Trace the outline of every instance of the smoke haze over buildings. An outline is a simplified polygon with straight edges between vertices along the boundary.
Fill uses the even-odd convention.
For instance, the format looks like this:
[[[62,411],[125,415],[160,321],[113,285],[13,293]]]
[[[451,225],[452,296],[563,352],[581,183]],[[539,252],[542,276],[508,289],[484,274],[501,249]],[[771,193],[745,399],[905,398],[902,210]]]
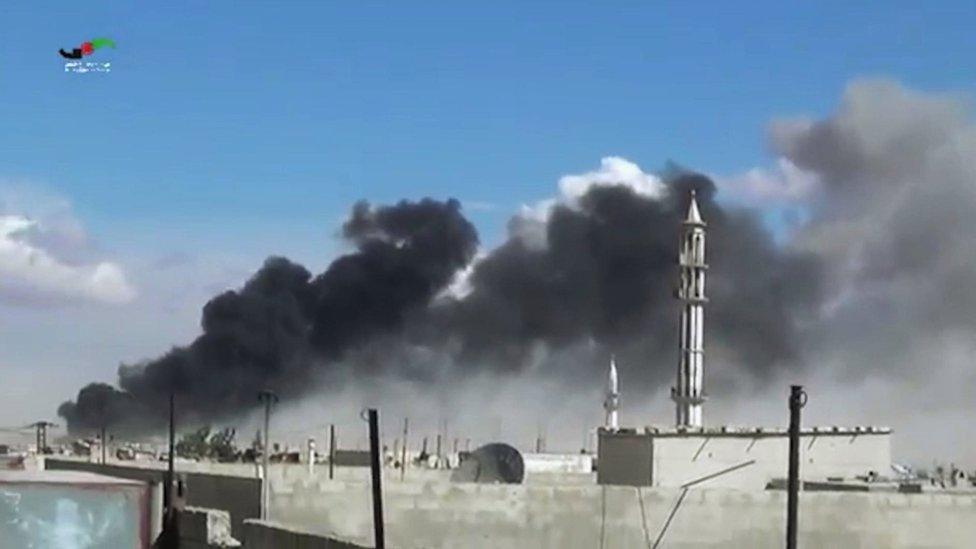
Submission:
[[[478,251],[478,235],[457,200],[422,199],[387,206],[355,205],[341,233],[354,249],[317,275],[285,258],[271,258],[239,289],[213,297],[203,308],[201,337],[156,359],[119,368],[119,388],[93,383],[58,410],[76,433],[107,423],[132,432],[160,429],[170,388],[177,390],[183,412],[199,422],[233,417],[257,406],[256,393],[265,387],[293,397],[340,392],[346,383],[367,384],[372,380],[404,380],[439,392],[470,378],[525,376],[552,380],[567,390],[599,388],[610,352],[617,354],[625,401],[657,393],[672,382],[676,358],[677,306],[672,297],[676,274],[677,237],[690,189],[696,189],[709,232],[706,392],[745,395],[788,373],[802,378],[828,375],[839,383],[875,376],[893,387],[912,387],[904,407],[962,411],[976,379],[968,366],[976,320],[976,244],[965,224],[976,209],[976,131],[960,98],[916,93],[889,81],[857,81],[848,87],[836,112],[821,120],[775,120],[768,132],[781,169],[753,173],[746,182],[671,168],[657,177],[620,158],[606,158],[599,171],[562,179],[560,197],[516,213],[509,222],[507,239],[494,249]],[[770,229],[763,221],[763,211],[785,200],[799,216],[788,228]],[[955,380],[947,386],[930,381],[941,372]]]

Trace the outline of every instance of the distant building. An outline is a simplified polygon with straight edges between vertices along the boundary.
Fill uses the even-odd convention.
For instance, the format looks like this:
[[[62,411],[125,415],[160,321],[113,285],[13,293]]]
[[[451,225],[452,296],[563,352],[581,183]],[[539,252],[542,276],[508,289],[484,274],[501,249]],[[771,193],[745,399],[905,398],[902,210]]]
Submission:
[[[608,417],[607,426],[598,431],[597,479],[600,484],[643,486],[680,486],[707,479],[709,485],[761,489],[771,480],[785,477],[787,473],[788,434],[785,429],[703,427],[704,379],[704,305],[708,301],[705,294],[705,224],[693,190],[687,214],[683,223],[679,251],[680,282],[676,294],[682,305],[679,328],[679,355],[676,384],[670,392],[676,406],[676,427],[669,428],[622,429]],[[810,480],[852,479],[862,475],[886,475],[891,467],[890,429],[882,427],[814,428],[801,430],[800,462],[802,478]]]

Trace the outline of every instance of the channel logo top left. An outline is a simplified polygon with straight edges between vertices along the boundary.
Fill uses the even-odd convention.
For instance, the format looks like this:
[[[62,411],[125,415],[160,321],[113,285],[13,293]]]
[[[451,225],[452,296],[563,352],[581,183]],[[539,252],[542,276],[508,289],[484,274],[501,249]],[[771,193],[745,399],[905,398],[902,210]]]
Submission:
[[[113,39],[101,37],[103,38],[96,38],[83,42],[80,46],[73,48],[69,51],[63,48],[59,49],[59,54],[69,61],[65,63],[65,72],[81,73],[98,72],[111,72],[111,62],[84,62],[78,61],[92,55],[97,51],[106,48],[116,49],[116,44]]]
[[[82,59],[83,56],[88,56],[94,53],[95,51],[105,47],[115,48],[116,44],[112,39],[106,38],[96,38],[89,41],[84,42],[78,47],[73,49],[69,52],[62,48],[59,52],[61,56],[67,59]]]

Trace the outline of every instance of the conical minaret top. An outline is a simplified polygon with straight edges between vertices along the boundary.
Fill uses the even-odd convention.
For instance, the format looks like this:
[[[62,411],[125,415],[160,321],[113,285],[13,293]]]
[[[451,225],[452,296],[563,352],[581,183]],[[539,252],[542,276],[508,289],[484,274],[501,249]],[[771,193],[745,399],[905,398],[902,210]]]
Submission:
[[[687,215],[685,221],[685,225],[698,225],[705,228],[706,224],[702,219],[698,206],[696,198],[696,191],[692,189],[690,193],[691,199]]]
[[[692,190],[687,215],[682,225],[678,262],[680,270],[680,279],[676,297],[681,301],[682,307],[679,330],[679,360],[676,386],[672,388],[671,395],[676,404],[676,423],[677,427],[696,428],[703,426],[702,407],[705,397],[703,386],[704,362],[704,306],[707,301],[705,294],[705,275],[707,268],[705,261],[705,223],[701,217],[694,190]]]
[[[617,430],[619,427],[618,421],[619,395],[618,374],[615,362],[615,357],[611,356],[606,394],[604,403],[604,407],[606,414],[605,428],[609,430]]]

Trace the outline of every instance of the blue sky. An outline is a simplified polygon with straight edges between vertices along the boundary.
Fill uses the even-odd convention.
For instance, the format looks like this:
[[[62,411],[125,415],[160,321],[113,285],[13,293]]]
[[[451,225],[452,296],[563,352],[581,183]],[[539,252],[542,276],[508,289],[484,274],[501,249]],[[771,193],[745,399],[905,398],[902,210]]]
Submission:
[[[461,198],[487,244],[499,242],[507,219],[519,205],[553,196],[559,176],[593,170],[605,155],[619,155],[653,171],[670,160],[714,174],[737,174],[772,162],[763,134],[769,119],[788,114],[824,115],[834,107],[847,81],[862,76],[888,76],[917,89],[972,93],[976,84],[976,5],[971,2],[814,2],[501,2],[481,3],[437,2],[58,2],[7,0],[0,4],[0,122],[0,183],[63,199],[103,257],[118,260],[156,300],[110,312],[80,307],[59,314],[5,305],[0,338],[17,341],[0,353],[0,366],[59,379],[58,393],[37,401],[26,380],[2,395],[29,415],[48,410],[93,375],[111,381],[118,362],[152,355],[193,335],[200,304],[219,284],[238,283],[267,254],[280,253],[320,270],[337,251],[334,232],[355,199],[383,202],[428,196]],[[102,35],[114,39],[119,47],[91,58],[112,62],[111,74],[66,74],[57,51]],[[185,256],[196,258],[207,282],[193,288],[173,282],[152,268]],[[42,205],[22,200],[18,214],[35,215]],[[60,331],[59,339],[38,336]]]
[[[505,218],[516,205],[550,196],[558,176],[592,168],[601,156],[615,153],[652,170],[670,159],[710,172],[733,173],[766,161],[763,126],[777,114],[826,113],[849,78],[866,75],[890,75],[916,88],[971,90],[976,83],[974,23],[976,8],[972,3],[883,2],[855,7],[845,2],[794,3],[517,2],[459,6],[457,2],[378,3],[372,2],[28,2],[5,2],[0,9],[0,30],[7,45],[0,61],[4,84],[0,106],[0,174],[40,182],[69,197],[91,231],[109,247],[208,245],[315,253],[356,198],[384,201],[428,195],[497,204],[495,211],[470,211],[489,242],[500,236]],[[67,75],[54,51],[96,36],[114,37],[119,49],[102,56],[115,64],[110,75]]]

